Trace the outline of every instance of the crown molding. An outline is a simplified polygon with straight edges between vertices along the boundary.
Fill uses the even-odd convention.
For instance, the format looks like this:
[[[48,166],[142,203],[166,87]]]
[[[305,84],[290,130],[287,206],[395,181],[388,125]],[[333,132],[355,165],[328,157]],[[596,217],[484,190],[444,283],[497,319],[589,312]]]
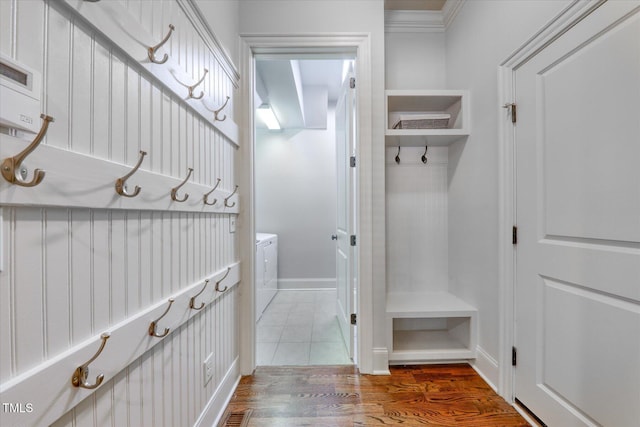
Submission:
[[[444,32],[445,28],[443,17],[443,13],[440,11],[406,10],[387,10],[385,13],[385,32]]]
[[[458,13],[465,4],[466,0],[447,0],[444,5],[442,10],[443,18],[443,23],[446,30],[454,20]]]

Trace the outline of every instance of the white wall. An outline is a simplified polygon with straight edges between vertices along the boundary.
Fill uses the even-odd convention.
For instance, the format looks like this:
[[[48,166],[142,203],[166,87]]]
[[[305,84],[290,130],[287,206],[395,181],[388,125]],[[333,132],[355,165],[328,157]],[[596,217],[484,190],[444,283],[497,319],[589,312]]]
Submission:
[[[336,232],[336,167],[334,109],[330,109],[327,118],[327,128],[322,130],[310,129],[285,130],[281,132],[259,131],[256,136],[255,166],[256,196],[256,231],[278,234],[278,277],[281,287],[302,287],[303,283],[311,284],[315,281],[317,286],[335,286],[336,264],[335,242],[329,237]]]
[[[511,100],[497,99],[497,67],[512,52],[567,5],[568,1],[495,1],[473,0],[465,3],[446,33],[446,53],[447,87],[451,89],[468,89],[471,94],[471,134],[467,140],[454,143],[449,150],[449,260],[450,290],[479,309],[479,345],[481,353],[493,358],[493,371],[484,373],[497,385],[497,366],[499,339],[498,236],[499,226],[511,228],[511,224],[498,224],[498,114],[505,114],[502,104]]]
[[[402,32],[386,32],[385,37],[385,72],[386,89],[429,89],[433,90],[444,89],[446,84],[445,61],[445,32],[412,32],[404,31]]]

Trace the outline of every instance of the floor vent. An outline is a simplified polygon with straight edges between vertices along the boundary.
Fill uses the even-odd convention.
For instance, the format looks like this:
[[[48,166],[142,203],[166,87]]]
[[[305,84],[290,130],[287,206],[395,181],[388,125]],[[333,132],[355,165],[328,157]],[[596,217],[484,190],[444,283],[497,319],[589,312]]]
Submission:
[[[247,427],[253,410],[248,408],[247,410],[240,412],[232,412],[228,414],[223,418],[223,422],[219,424],[219,427]]]

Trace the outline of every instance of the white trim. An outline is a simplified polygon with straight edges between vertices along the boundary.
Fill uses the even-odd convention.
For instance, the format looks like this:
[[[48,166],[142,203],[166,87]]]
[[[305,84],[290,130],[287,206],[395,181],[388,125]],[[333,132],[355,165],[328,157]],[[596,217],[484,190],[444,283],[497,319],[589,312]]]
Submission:
[[[217,426],[224,414],[224,411],[230,401],[241,378],[239,368],[238,358],[236,358],[228,370],[221,382],[194,424],[194,427],[204,427]]]
[[[465,4],[466,0],[447,0],[442,10],[443,17],[443,21],[445,29],[449,29],[448,28],[454,20],[459,12]]]
[[[336,289],[336,278],[293,278],[291,279],[278,279],[278,290],[300,290],[323,289]]]
[[[385,13],[385,33],[398,32],[444,32],[445,28],[443,17],[443,13],[439,11],[415,10],[387,10]]]
[[[514,403],[514,369],[511,365],[511,350],[515,341],[515,278],[515,270],[516,250],[511,243],[511,226],[516,225],[514,155],[515,129],[506,110],[504,114],[498,114],[499,144],[499,282],[500,293],[499,298],[500,320],[499,345],[500,351],[498,357],[499,371],[498,392],[507,402]],[[503,104],[514,102],[514,74],[517,69],[592,12],[607,0],[575,0],[561,11],[535,34],[506,58],[498,67],[498,96],[499,104],[495,108],[502,108]]]
[[[375,375],[390,375],[389,364],[389,353],[387,348],[373,348],[373,372],[371,372]]]
[[[476,352],[476,359],[469,363],[472,367],[494,391],[498,391],[497,385],[499,377],[499,366],[497,361],[481,347],[477,345]]]
[[[242,34],[240,51],[243,77],[240,87],[240,97],[243,114],[241,118],[241,139],[246,143],[240,145],[238,158],[237,183],[246,190],[240,198],[243,208],[239,217],[239,252],[242,257],[242,275],[245,279],[241,299],[240,369],[242,374],[251,374],[255,368],[255,306],[254,285],[255,205],[254,201],[255,187],[253,172],[254,162],[253,97],[254,89],[253,85],[254,55],[258,54],[334,53],[355,53],[358,84],[357,99],[357,130],[360,141],[373,141],[374,112],[372,107],[371,35],[367,33],[327,33],[323,34]],[[359,223],[356,232],[359,237],[359,254],[357,262],[359,284],[357,310],[361,325],[373,325],[373,235],[372,188],[372,144],[358,144],[356,155],[359,159],[358,166],[358,203]],[[357,362],[361,372],[370,374],[373,370],[373,329],[359,327],[356,353],[360,358]]]

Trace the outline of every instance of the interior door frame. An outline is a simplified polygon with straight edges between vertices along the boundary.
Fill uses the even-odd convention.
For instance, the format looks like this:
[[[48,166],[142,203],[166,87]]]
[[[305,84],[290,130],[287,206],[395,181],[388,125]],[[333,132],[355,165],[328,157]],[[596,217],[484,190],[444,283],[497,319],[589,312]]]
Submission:
[[[512,243],[512,227],[516,225],[516,191],[514,149],[517,127],[512,123],[510,109],[502,107],[515,102],[515,72],[537,54],[608,0],[574,0],[536,33],[519,47],[498,66],[498,98],[502,104],[496,107],[503,111],[499,115],[498,129],[499,133],[499,286],[500,291],[499,300],[499,368],[498,393],[509,403],[514,403],[515,383],[514,368],[511,363],[512,351],[515,341],[515,297],[516,247]]]
[[[241,35],[240,57],[242,74],[240,89],[241,127],[239,153],[236,166],[236,179],[243,191],[240,196],[242,205],[238,220],[238,242],[240,253],[242,285],[239,305],[240,329],[239,346],[240,370],[242,375],[250,375],[256,367],[255,284],[254,266],[255,260],[255,187],[254,178],[255,156],[254,106],[255,55],[291,55],[302,56],[306,54],[337,54],[349,52],[354,56],[358,88],[356,101],[357,115],[356,119],[357,133],[356,145],[358,198],[356,232],[360,249],[354,265],[357,269],[358,287],[356,303],[359,327],[356,352],[359,358],[357,365],[361,373],[373,373],[373,301],[372,274],[373,258],[372,251],[365,248],[371,247],[371,237],[373,233],[371,184],[372,178],[372,147],[359,141],[372,141],[371,124],[373,120],[371,106],[371,46],[369,34],[326,33],[319,35],[277,34],[259,34]]]

